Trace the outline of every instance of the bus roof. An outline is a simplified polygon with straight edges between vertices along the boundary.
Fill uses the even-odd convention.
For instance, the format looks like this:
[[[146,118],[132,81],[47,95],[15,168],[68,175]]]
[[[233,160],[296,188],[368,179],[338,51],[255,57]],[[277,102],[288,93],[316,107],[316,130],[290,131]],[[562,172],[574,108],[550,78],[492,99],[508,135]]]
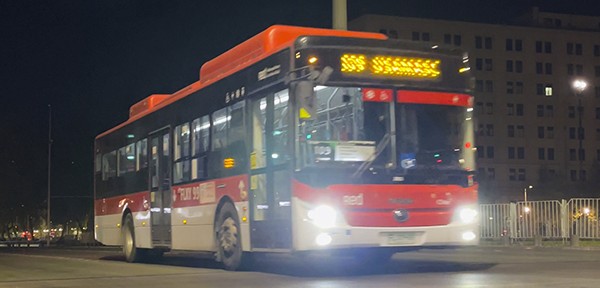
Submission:
[[[385,40],[389,37],[379,33],[362,32],[316,28],[299,27],[295,26],[273,25],[262,32],[252,37],[202,65],[200,71],[199,80],[170,95],[166,94],[160,94],[160,98],[155,94],[148,97],[133,105],[130,109],[129,119],[115,127],[97,136],[96,139],[111,133],[132,122],[144,116],[160,109],[180,99],[185,97],[198,90],[230,75],[259,61],[291,45],[299,36],[325,36],[372,39]],[[147,105],[150,101],[153,105]]]

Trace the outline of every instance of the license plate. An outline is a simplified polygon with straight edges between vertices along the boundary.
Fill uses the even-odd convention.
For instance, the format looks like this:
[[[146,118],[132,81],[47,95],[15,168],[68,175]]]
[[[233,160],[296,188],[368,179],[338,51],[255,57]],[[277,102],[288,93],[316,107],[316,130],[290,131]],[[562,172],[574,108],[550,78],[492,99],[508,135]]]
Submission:
[[[418,233],[414,232],[395,232],[391,233],[385,233],[384,236],[384,245],[390,246],[411,245],[416,244],[417,242]]]

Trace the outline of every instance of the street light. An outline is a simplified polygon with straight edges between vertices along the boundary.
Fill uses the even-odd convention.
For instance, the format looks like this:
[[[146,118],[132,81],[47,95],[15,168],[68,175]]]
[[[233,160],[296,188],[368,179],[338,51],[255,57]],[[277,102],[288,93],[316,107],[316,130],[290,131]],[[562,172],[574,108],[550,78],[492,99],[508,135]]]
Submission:
[[[524,201],[526,204],[527,200],[527,189],[533,189],[533,185],[530,185],[524,188]]]
[[[579,173],[581,173],[582,167],[582,162],[583,144],[582,142],[583,138],[582,115],[583,111],[582,103],[581,98],[582,100],[583,93],[587,86],[587,81],[580,79],[578,79],[573,81],[572,85],[577,97],[578,101],[578,131],[577,135],[578,139],[578,147],[579,169]]]

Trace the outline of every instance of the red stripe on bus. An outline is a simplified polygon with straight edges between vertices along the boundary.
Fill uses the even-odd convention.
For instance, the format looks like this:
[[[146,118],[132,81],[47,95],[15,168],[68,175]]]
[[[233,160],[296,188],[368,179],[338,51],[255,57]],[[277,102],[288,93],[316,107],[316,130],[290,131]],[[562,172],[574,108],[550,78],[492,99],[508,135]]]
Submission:
[[[221,198],[226,196],[230,198],[235,202],[246,201],[248,197],[248,175],[246,174],[235,176],[188,184],[183,185],[173,186],[171,190],[172,194],[172,208],[178,208],[214,204],[218,202]]]
[[[172,208],[179,208],[203,205],[214,204],[218,202],[221,198],[226,196],[230,198],[235,202],[248,201],[248,174],[241,175],[182,185],[172,186],[171,191]],[[96,199],[94,203],[96,216],[117,214],[121,214],[128,208],[133,212],[139,212],[149,210],[151,203],[151,193],[147,191],[117,196],[108,198]]]
[[[360,185],[342,184],[329,186],[325,188],[313,188],[301,182],[293,181],[293,195],[306,202],[315,205],[327,204],[341,210],[347,222],[352,226],[393,227],[401,227],[443,225],[449,224],[454,209],[458,206],[477,203],[477,185],[465,188],[457,185],[376,185],[370,184]],[[394,220],[393,213],[397,209],[406,209],[411,216],[408,221],[401,223]]]
[[[404,103],[426,104],[441,105],[457,106],[468,107],[473,107],[473,97],[466,94],[462,94],[442,92],[422,91],[417,91],[401,90],[397,92],[397,102]]]
[[[136,212],[147,211],[150,206],[150,192],[146,191],[142,191],[144,192],[139,192],[125,195],[121,195],[113,197],[98,199],[95,200],[95,215],[99,216],[117,214],[121,214],[127,209],[131,210],[131,212]]]

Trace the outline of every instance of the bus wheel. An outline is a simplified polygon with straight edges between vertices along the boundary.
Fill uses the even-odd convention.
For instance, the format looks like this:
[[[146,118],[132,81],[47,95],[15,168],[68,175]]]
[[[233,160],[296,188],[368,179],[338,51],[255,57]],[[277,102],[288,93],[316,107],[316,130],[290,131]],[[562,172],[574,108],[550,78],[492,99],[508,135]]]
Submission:
[[[123,249],[123,253],[127,262],[140,262],[143,258],[145,250],[136,247],[135,238],[133,219],[131,214],[127,214],[124,219],[122,227]]]
[[[218,248],[217,260],[222,262],[223,265],[226,270],[235,270],[239,268],[242,258],[242,251],[240,235],[240,227],[237,213],[233,205],[228,202],[221,207],[215,226]]]

